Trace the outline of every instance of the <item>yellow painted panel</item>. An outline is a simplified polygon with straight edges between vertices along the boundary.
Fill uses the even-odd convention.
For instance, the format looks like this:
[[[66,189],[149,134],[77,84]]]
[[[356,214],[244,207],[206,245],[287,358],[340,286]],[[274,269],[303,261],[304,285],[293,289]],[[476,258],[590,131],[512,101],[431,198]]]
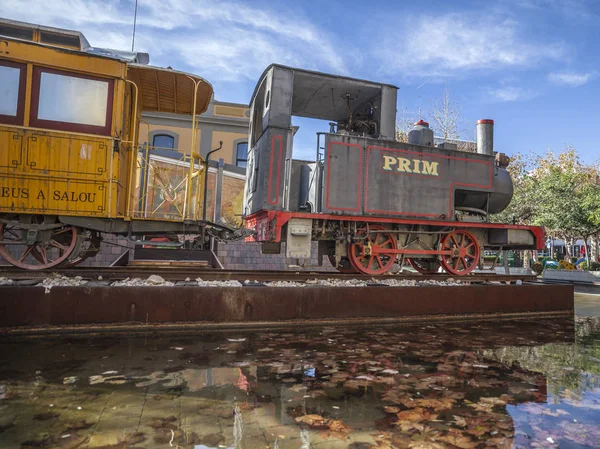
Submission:
[[[98,179],[107,179],[110,168],[108,164],[112,153],[112,139],[108,138],[63,134],[39,131],[30,131],[28,133],[25,163],[30,173],[45,174],[68,177]]]
[[[10,59],[25,62],[31,62],[37,65],[66,69],[101,76],[105,76],[125,78],[126,70],[126,63],[122,61],[96,56],[92,56],[86,53],[78,51],[58,48],[52,48],[33,43],[13,41],[7,39],[2,41],[3,59]]]
[[[101,183],[60,179],[19,177],[5,176],[0,179],[0,211],[5,212],[46,213],[71,215],[100,216],[106,215],[107,192],[106,183]]]
[[[249,109],[245,107],[240,107],[220,105],[214,105],[214,115],[223,116],[242,118],[245,117],[245,112]]]
[[[5,173],[15,171],[22,165],[22,153],[23,131],[17,128],[13,128],[2,126],[0,126],[0,172]]]

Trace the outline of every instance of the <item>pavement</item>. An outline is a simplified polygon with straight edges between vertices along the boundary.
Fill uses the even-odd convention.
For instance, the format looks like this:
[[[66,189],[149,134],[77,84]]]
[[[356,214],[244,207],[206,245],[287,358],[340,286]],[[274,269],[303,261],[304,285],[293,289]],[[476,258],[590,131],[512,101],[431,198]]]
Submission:
[[[583,317],[600,317],[600,294],[575,293],[575,315]]]

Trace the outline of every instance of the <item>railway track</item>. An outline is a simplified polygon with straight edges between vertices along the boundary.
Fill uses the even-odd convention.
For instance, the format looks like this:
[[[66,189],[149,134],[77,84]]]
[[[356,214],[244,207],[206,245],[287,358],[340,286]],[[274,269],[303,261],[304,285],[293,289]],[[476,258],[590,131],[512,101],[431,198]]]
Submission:
[[[105,281],[116,281],[128,278],[146,278],[153,274],[158,275],[169,281],[177,281],[194,280],[198,278],[208,281],[217,281],[236,280],[242,282],[247,280],[260,282],[287,281],[303,282],[316,279],[353,279],[360,280],[383,279],[412,280],[420,281],[427,280],[445,281],[450,279],[459,280],[464,283],[478,283],[499,282],[504,283],[520,281],[525,282],[533,282],[537,279],[535,275],[505,275],[482,273],[477,273],[460,277],[444,274],[425,275],[410,273],[374,277],[369,275],[316,271],[267,271],[245,270],[219,270],[188,267],[119,267],[84,267],[55,270],[26,271],[1,267],[0,276],[15,280],[40,280],[57,274],[69,277],[79,276],[86,280],[96,280],[100,278]]]

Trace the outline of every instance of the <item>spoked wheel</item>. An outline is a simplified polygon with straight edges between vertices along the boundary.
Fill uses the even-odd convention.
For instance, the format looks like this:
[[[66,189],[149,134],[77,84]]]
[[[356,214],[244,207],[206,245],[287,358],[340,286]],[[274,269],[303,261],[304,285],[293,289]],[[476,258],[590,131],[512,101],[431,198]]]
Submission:
[[[335,256],[329,255],[328,257],[330,262],[332,266],[336,268],[339,272],[344,273],[356,273],[357,271],[352,265],[348,257],[342,256],[344,257],[341,257],[339,265],[336,266],[336,263]]]
[[[79,264],[88,258],[96,256],[99,252],[102,239],[99,233],[95,232],[85,231],[84,233],[80,232],[78,236],[78,242],[71,255],[66,261],[61,264],[61,268],[70,268]]]
[[[452,253],[442,255],[441,265],[449,273],[456,275],[467,275],[477,267],[480,257],[480,248],[476,238],[467,231],[459,230],[455,230],[446,235],[441,242],[441,247],[442,251],[449,251]]]
[[[439,259],[429,259],[409,258],[408,261],[413,268],[418,272],[422,274],[433,274],[437,273],[441,265]]]
[[[348,251],[350,261],[353,267],[358,271],[365,274],[374,275],[380,275],[390,270],[396,259],[396,253],[386,253],[387,251],[397,249],[396,240],[393,234],[383,232],[369,233],[367,236],[366,227],[357,233],[357,241],[349,244]],[[373,225],[368,227],[370,231],[385,231],[385,228],[377,225]]]
[[[0,228],[0,240],[7,243],[0,244],[0,255],[9,263],[17,267],[28,270],[40,270],[54,267],[67,260],[74,250],[77,243],[78,232],[76,227],[66,226],[39,232],[44,236],[44,240],[29,243],[24,239],[28,231],[17,224],[11,224],[1,223]]]

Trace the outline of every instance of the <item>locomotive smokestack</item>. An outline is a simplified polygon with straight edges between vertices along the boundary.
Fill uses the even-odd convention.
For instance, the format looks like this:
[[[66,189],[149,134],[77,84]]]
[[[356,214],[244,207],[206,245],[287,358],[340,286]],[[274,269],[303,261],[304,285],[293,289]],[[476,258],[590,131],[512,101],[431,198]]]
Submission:
[[[408,143],[410,144],[428,146],[433,146],[434,140],[434,136],[433,131],[429,127],[429,123],[422,120],[418,120],[408,134]]]
[[[493,146],[493,135],[494,121],[487,119],[477,120],[477,153],[482,154],[488,155],[492,156],[494,151]]]

